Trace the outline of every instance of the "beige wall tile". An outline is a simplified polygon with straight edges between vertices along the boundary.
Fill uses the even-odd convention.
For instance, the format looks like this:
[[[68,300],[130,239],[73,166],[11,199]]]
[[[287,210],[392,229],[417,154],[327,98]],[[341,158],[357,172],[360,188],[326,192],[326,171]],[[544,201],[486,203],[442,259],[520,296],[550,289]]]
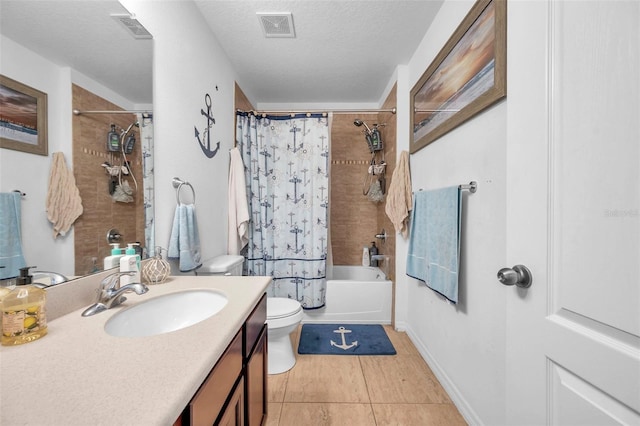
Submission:
[[[137,140],[133,152],[127,156],[139,188],[135,192],[135,183],[131,177],[126,177],[134,191],[134,202],[130,203],[113,202],[109,189],[110,178],[101,165],[107,161],[113,164],[120,164],[121,153],[108,154],[106,148],[107,134],[112,123],[125,130],[137,118],[132,114],[96,114],[94,115],[74,115],[72,120],[73,132],[73,172],[83,205],[83,213],[74,224],[75,275],[85,275],[91,271],[92,259],[96,258],[98,268],[102,271],[104,257],[110,255],[111,247],[107,244],[106,236],[109,229],[116,228],[123,235],[124,243],[138,241],[144,246],[144,206],[140,136],[137,127],[132,128]],[[88,110],[113,111],[123,109],[76,85],[72,86],[73,108],[83,111]],[[71,160],[67,159],[68,165],[71,166]]]
[[[391,223],[385,213],[385,202],[375,203],[369,200],[363,193],[367,171],[371,158],[362,129],[352,123],[358,117],[371,126],[375,123],[386,125],[380,128],[384,146],[384,159],[387,164],[385,176],[387,191],[390,183],[396,160],[396,115],[389,113],[379,114],[339,114],[334,116],[331,132],[331,205],[330,219],[333,262],[337,265],[361,265],[363,246],[370,246],[374,240],[381,254],[390,254],[389,276],[393,280],[395,265],[393,247],[395,247],[395,234]],[[396,90],[394,87],[382,108],[390,108],[396,106]],[[389,236],[385,244],[374,238],[384,228]]]

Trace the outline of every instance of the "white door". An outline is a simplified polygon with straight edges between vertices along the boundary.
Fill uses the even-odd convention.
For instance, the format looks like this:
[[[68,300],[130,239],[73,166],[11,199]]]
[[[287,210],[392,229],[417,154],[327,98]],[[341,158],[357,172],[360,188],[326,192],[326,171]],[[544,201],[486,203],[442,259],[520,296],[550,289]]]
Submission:
[[[519,28],[509,28],[509,81],[519,81],[508,88],[507,195],[507,256],[505,268],[520,264],[528,267],[534,277],[530,289],[507,286],[507,311],[506,422],[510,425],[575,425],[640,424],[640,22],[640,1],[543,1],[509,2],[508,25],[521,24]]]

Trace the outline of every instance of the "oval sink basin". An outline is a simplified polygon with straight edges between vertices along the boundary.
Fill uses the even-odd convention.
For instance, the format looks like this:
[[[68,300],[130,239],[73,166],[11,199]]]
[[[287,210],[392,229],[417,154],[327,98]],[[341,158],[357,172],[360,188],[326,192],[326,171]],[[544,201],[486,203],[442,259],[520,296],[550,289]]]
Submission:
[[[228,301],[226,296],[216,291],[200,289],[196,290],[190,290],[158,296],[125,309],[112,316],[105,324],[105,331],[112,336],[123,337],[143,337],[161,334],[182,329],[198,323],[214,315],[224,308]]]

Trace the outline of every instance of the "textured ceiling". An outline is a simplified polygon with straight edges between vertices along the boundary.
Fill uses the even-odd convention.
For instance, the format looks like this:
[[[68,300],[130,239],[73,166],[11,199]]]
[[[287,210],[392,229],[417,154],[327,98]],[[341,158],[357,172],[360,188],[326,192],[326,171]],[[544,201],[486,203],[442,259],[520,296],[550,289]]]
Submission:
[[[378,102],[397,65],[406,64],[422,39],[442,1],[428,0],[406,0],[366,1],[344,0],[248,1],[217,1],[195,0],[197,5],[239,74],[242,87],[253,96],[256,103],[359,103]],[[296,38],[265,38],[255,12],[292,12]]]
[[[135,103],[143,104],[152,102],[152,40],[136,40],[119,25],[110,15],[128,13],[121,4],[114,0],[105,1],[31,0],[0,0],[0,33],[21,45],[62,66],[69,66],[101,83]]]
[[[330,0],[262,1],[196,0],[196,4],[226,53],[239,76],[239,82],[255,103],[365,103],[378,102],[397,65],[406,64],[427,30],[443,0]],[[152,40],[135,40],[109,16],[113,13],[126,13],[118,1],[20,0],[0,0],[0,31],[3,35],[59,64],[67,65],[98,81],[136,103],[152,103],[151,69],[152,65]],[[292,12],[296,38],[265,38],[256,12]]]

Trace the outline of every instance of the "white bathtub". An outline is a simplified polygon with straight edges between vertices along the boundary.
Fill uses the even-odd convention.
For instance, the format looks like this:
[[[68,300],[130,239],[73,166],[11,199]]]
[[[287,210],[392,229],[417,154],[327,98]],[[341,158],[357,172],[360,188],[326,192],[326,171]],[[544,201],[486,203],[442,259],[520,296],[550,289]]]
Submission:
[[[304,310],[303,323],[333,323],[337,322],[354,324],[361,323],[391,324],[392,282],[386,279],[384,272],[376,267],[352,266],[333,266],[328,275],[325,307],[312,310]]]

